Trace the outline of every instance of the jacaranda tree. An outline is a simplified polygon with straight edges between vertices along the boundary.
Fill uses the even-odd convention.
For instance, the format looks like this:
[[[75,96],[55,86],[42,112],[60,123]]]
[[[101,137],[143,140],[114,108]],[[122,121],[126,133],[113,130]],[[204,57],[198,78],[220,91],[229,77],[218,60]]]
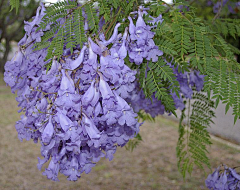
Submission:
[[[47,6],[41,4],[32,20],[25,23],[25,36],[18,42],[18,51],[12,60],[7,62],[5,66],[4,80],[11,88],[13,92],[17,91],[17,100],[24,114],[16,124],[16,128],[20,140],[26,139],[41,143],[41,153],[44,158],[39,158],[38,169],[50,160],[48,167],[43,173],[47,178],[56,181],[60,172],[67,176],[69,180],[76,181],[83,172],[89,173],[102,156],[112,160],[118,146],[125,146],[131,150],[141,141],[139,130],[143,120],[153,120],[157,115],[166,113],[176,115],[176,108],[182,111],[179,126],[179,135],[177,147],[178,167],[183,176],[192,172],[195,167],[203,169],[207,167],[211,168],[207,154],[207,148],[211,143],[210,136],[207,129],[213,121],[214,111],[221,100],[226,106],[226,112],[232,107],[235,123],[240,117],[240,66],[235,56],[240,53],[239,49],[226,41],[225,37],[228,33],[236,39],[240,34],[240,20],[236,18],[225,18],[220,16],[224,6],[231,1],[223,0],[212,5],[216,14],[211,21],[205,20],[198,16],[196,7],[192,7],[193,2],[181,0],[175,0],[171,5],[159,0],[153,0],[146,2],[135,0],[122,1],[116,0],[92,0],[84,1],[66,0]],[[224,165],[224,169],[219,168],[206,179],[206,186],[210,189],[240,189],[240,175],[233,169]],[[12,8],[18,7],[18,0],[10,0]],[[239,5],[235,3],[234,9]]]

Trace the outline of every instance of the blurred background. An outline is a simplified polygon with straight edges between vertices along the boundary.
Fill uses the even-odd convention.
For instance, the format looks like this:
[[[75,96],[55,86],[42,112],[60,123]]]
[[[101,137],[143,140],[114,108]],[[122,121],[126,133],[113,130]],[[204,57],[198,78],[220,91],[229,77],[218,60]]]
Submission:
[[[36,167],[38,161],[36,157],[41,157],[40,152],[40,145],[25,141],[21,143],[18,139],[14,125],[19,118],[17,103],[15,100],[16,95],[11,93],[10,88],[6,86],[3,80],[4,65],[6,61],[12,58],[17,48],[17,42],[24,36],[24,22],[30,19],[35,13],[40,1],[36,0],[20,0],[21,5],[17,14],[14,10],[10,12],[9,0],[0,0],[0,190],[11,189],[34,189],[38,190],[47,189],[71,189],[90,190],[134,189],[141,189],[146,190],[150,189],[177,190],[192,190],[205,189],[204,182],[206,175],[211,172],[207,169],[205,173],[199,170],[194,170],[192,177],[187,177],[185,182],[177,169],[177,160],[175,152],[178,136],[178,124],[176,118],[162,116],[157,118],[155,123],[146,122],[141,128],[141,133],[143,140],[133,152],[127,151],[123,148],[118,148],[114,159],[110,162],[104,158],[95,166],[90,174],[83,174],[80,180],[76,182],[68,182],[64,176],[60,175],[60,182],[53,182],[46,179]],[[239,120],[234,126],[231,110],[225,116],[225,106],[220,104],[216,112],[215,124],[208,129],[213,135],[220,138],[213,138],[213,144],[209,149],[209,155],[213,169],[222,163],[226,163],[230,166],[240,166],[240,124]],[[206,20],[211,20],[215,15],[214,11],[214,1],[194,0],[191,4],[197,8],[197,14]],[[222,8],[221,18],[239,18],[239,13],[240,7],[229,3],[231,1],[223,0],[227,2]],[[234,46],[239,48],[239,39],[226,35],[226,39]],[[56,2],[51,0],[44,2]],[[231,5],[232,11],[229,11]]]

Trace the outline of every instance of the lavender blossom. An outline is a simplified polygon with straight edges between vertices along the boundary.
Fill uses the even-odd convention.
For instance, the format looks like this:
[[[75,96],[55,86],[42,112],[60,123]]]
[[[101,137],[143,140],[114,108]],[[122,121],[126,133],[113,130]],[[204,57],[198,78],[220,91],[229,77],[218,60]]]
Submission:
[[[43,129],[42,137],[42,141],[45,143],[49,143],[54,133],[54,128],[52,122],[52,118],[50,115],[49,121],[44,130]]]

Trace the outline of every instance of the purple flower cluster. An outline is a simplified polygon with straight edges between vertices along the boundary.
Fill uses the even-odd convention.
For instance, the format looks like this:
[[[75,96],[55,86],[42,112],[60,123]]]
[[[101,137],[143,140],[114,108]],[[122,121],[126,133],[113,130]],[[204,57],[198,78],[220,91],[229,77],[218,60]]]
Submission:
[[[209,174],[205,182],[207,188],[214,190],[233,190],[240,189],[240,176],[236,171],[235,169],[225,166],[223,167],[219,167],[211,174]]]
[[[163,55],[163,52],[158,49],[158,46],[156,46],[153,40],[154,34],[155,33],[151,31],[152,26],[146,24],[143,19],[143,14],[147,14],[147,13],[140,5],[140,7],[137,13],[138,17],[136,21],[136,25],[134,25],[132,18],[129,16],[128,18],[130,22],[129,28],[130,38],[130,42],[128,47],[129,49],[129,55],[130,61],[136,63],[134,64],[140,65],[143,61],[144,58],[149,61],[151,60],[153,62],[157,62],[158,58],[158,57]],[[161,17],[162,19],[161,14],[159,18],[152,18],[153,20],[149,22],[152,24],[157,24],[160,22],[162,22]]]
[[[36,30],[44,14],[45,7],[42,5],[38,9],[36,17],[30,22],[25,22],[25,29],[26,33],[23,39],[19,43],[19,50],[13,59],[6,63],[4,78],[5,82],[11,87],[13,92],[18,91],[17,100],[21,109],[25,114],[16,124],[16,128],[20,140],[24,139],[28,140],[32,139],[36,142],[41,141],[41,152],[43,159],[39,159],[38,167],[41,171],[42,166],[50,159],[49,167],[42,173],[52,180],[57,181],[59,171],[67,176],[69,180],[77,180],[83,172],[89,173],[94,165],[99,161],[101,157],[105,157],[112,161],[117,146],[123,146],[138,133],[140,124],[137,120],[137,115],[129,104],[124,100],[134,88],[134,84],[136,71],[134,71],[124,64],[124,60],[127,55],[126,38],[126,33],[121,39],[121,44],[115,42],[118,35],[118,28],[120,24],[116,25],[113,35],[108,41],[98,41],[98,45],[89,38],[87,44],[81,49],[75,49],[72,56],[68,49],[64,49],[64,56],[60,61],[53,59],[51,64],[51,68],[48,72],[44,66],[47,62],[43,62],[46,55],[46,49],[38,51],[33,51],[33,42],[39,42],[43,33],[41,30],[37,32]],[[108,44],[113,44],[110,49],[106,48]]]
[[[163,54],[154,43],[153,39],[154,35],[151,28],[162,22],[162,17],[152,18],[149,22],[152,26],[147,25],[143,19],[143,14],[147,14],[146,9],[140,6],[137,13],[138,17],[135,25],[131,17],[129,17],[130,24],[123,35],[118,33],[120,23],[116,24],[112,35],[107,41],[102,33],[95,43],[90,37],[83,47],[77,46],[72,52],[68,49],[64,49],[62,57],[59,61],[55,58],[44,62],[48,49],[33,51],[35,42],[40,42],[44,31],[49,30],[49,26],[44,30],[37,30],[45,11],[45,7],[41,4],[36,15],[31,22],[25,22],[25,28],[26,34],[18,44],[19,49],[14,58],[6,63],[5,67],[4,80],[11,88],[13,93],[17,90],[17,99],[20,109],[24,114],[16,124],[19,139],[33,140],[36,144],[40,140],[43,159],[38,158],[38,165],[39,171],[45,163],[49,161],[49,165],[42,174],[57,182],[59,172],[67,176],[68,180],[75,181],[80,177],[83,172],[89,173],[92,167],[104,156],[111,161],[118,145],[122,147],[138,134],[140,125],[137,119],[137,112],[143,110],[154,117],[165,112],[163,104],[152,95],[152,100],[146,98],[135,77],[137,72],[126,65],[124,61],[128,54],[131,61],[138,65],[142,63],[144,58],[148,61],[156,62]],[[204,77],[195,72],[183,74],[174,69],[182,94],[187,98],[191,98],[192,92],[191,87],[195,85],[197,90],[202,90]],[[171,93],[177,108],[183,109],[184,105],[182,99]],[[46,64],[51,64],[51,68],[47,71]]]

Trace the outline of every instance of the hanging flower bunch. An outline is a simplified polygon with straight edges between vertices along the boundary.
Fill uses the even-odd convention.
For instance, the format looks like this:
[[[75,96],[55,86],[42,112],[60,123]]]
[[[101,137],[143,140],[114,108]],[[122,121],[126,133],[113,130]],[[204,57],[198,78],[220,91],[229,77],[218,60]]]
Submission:
[[[55,57],[45,60],[49,53],[47,47],[36,51],[35,44],[42,41],[44,33],[51,30],[51,22],[43,30],[40,26],[47,11],[42,3],[37,11],[36,15],[31,22],[25,22],[25,35],[18,44],[18,50],[12,60],[7,62],[5,66],[4,80],[11,88],[13,93],[17,91],[17,101],[23,113],[20,120],[15,124],[19,139],[32,140],[36,143],[40,141],[42,158],[38,158],[38,167],[40,171],[44,164],[50,161],[48,166],[43,173],[49,179],[57,181],[59,172],[67,176],[68,180],[75,181],[79,178],[83,172],[88,173],[103,156],[111,160],[118,146],[123,147],[139,133],[141,123],[137,115],[141,110],[154,117],[160,114],[173,114],[166,107],[167,103],[159,99],[156,90],[148,97],[147,90],[143,89],[140,81],[141,67],[145,67],[144,79],[149,78],[149,73],[152,69],[150,64],[154,65],[161,59],[167,69],[173,73],[173,78],[176,83],[167,83],[161,84],[157,81],[157,87],[164,87],[164,93],[170,96],[174,103],[174,109],[185,110],[184,100],[193,98],[194,91],[200,92],[203,88],[205,76],[193,68],[186,70],[181,69],[180,66],[176,66],[174,58],[167,56],[161,48],[155,44],[156,31],[164,21],[161,14],[156,17],[150,16],[148,7],[138,6],[137,11],[131,12],[124,21],[129,25],[120,32],[118,31],[123,24],[117,21],[113,27],[112,35],[108,39],[102,30],[98,30],[98,34],[88,35],[91,24],[88,18],[87,10],[82,10],[84,17],[84,33],[87,37],[82,46],[78,44],[72,49],[64,44],[61,58]],[[106,22],[102,16],[98,24],[101,29]],[[66,18],[59,18],[57,22],[64,25]],[[179,92],[173,91],[173,87],[179,88]],[[47,41],[52,41],[54,36]],[[55,30],[53,34],[59,34]],[[191,65],[188,60],[187,65]]]

